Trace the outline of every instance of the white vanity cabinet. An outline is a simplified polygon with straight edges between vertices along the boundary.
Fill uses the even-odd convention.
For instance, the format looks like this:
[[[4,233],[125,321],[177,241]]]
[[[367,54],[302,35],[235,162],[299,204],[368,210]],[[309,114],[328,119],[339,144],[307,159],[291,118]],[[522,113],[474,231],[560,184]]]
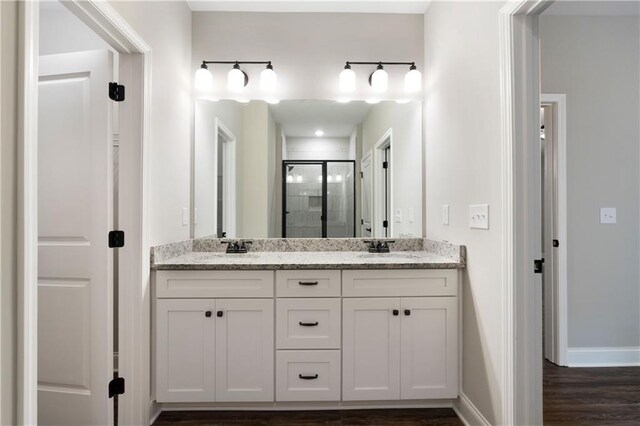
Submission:
[[[270,402],[276,406],[303,402],[313,408],[314,402],[338,406],[359,401],[360,407],[376,407],[377,401],[400,406],[426,400],[449,400],[458,397],[458,269],[350,269],[346,270],[289,270],[267,271],[175,270],[155,272],[155,396],[158,403],[208,403],[218,407],[228,403],[243,403],[242,407],[253,407],[251,403]]]
[[[181,294],[179,290],[169,298],[157,298],[155,318],[156,400],[162,402],[261,402],[274,400],[274,322],[273,271],[258,275],[250,273],[243,278],[245,272],[191,271],[157,271],[156,284],[173,280],[180,283],[196,282],[199,294],[206,296],[201,298],[172,298]],[[246,287],[241,283],[259,280],[261,295],[268,294],[270,298],[247,298]],[[232,286],[221,285],[222,277],[230,277],[230,281],[242,284],[235,291]],[[191,295],[194,288],[186,288],[185,295]],[[212,285],[207,288],[208,277]],[[181,273],[188,273],[181,279]]]

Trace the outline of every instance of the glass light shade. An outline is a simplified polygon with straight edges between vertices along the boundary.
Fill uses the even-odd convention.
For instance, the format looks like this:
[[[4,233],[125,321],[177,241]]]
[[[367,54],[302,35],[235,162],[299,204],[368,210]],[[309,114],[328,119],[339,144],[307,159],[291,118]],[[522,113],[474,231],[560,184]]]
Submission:
[[[291,175],[287,175],[287,177],[286,181],[289,183],[293,182],[293,176]]]
[[[339,90],[346,93],[355,91],[356,86],[356,76],[354,71],[350,68],[346,68],[339,74]]]
[[[371,86],[374,91],[379,93],[387,91],[388,86],[388,73],[383,69],[378,69],[371,75]]]
[[[245,86],[245,74],[238,68],[232,68],[229,72],[227,78],[227,85],[228,89],[232,91],[237,93],[242,92]]]
[[[404,81],[404,85],[405,91],[410,93],[420,91],[422,87],[422,76],[420,72],[416,69],[411,69],[405,76]]]
[[[327,182],[331,182],[333,181],[333,177],[332,175],[328,175],[327,178]]]
[[[270,104],[278,104],[280,101],[280,99],[272,97],[269,97],[265,98],[265,101]]]
[[[337,174],[336,179],[337,182],[342,182],[342,176],[341,174]]]
[[[297,183],[298,182],[302,182],[302,177],[299,173],[296,178]]]
[[[262,90],[268,92],[272,92],[276,90],[277,86],[277,74],[270,68],[266,68],[261,72],[260,77],[260,86]]]
[[[199,68],[195,74],[195,87],[198,91],[207,92],[212,91],[213,87],[213,76],[211,72],[206,68]]]

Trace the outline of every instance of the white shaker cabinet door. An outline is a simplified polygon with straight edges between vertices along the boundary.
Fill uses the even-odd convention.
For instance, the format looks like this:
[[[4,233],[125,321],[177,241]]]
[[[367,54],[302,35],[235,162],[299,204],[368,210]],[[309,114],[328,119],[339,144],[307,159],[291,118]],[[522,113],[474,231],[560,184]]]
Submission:
[[[391,400],[400,398],[400,298],[356,298],[354,299],[343,299],[343,400],[347,401],[360,400]]]
[[[273,299],[217,299],[216,304],[216,354],[215,358],[216,374],[216,401],[226,402],[235,401],[274,401],[274,303]]]
[[[158,402],[213,402],[215,398],[214,373],[215,341],[215,301],[211,299],[162,299],[157,301],[156,346],[156,398]]]
[[[458,344],[458,330],[457,297],[434,297],[432,298],[402,298],[401,306],[401,399],[421,399],[454,398],[458,395],[458,376],[457,372],[458,360],[457,350]]]

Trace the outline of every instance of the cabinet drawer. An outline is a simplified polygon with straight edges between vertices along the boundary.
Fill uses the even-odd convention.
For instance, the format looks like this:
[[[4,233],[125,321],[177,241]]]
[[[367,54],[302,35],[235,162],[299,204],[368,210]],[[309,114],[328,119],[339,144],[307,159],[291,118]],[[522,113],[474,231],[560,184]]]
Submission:
[[[156,293],[158,298],[250,298],[273,297],[274,293],[274,271],[184,271],[156,271]]]
[[[416,269],[414,270],[346,270],[342,272],[342,293],[344,297],[366,297],[370,296],[377,297],[420,296],[456,296],[458,291],[458,271],[454,269]]]
[[[284,270],[282,271],[276,271],[276,291],[278,297],[339,297],[341,292],[340,287],[340,270]]]
[[[277,351],[276,360],[276,401],[340,401],[340,379],[341,375],[340,358],[340,351],[335,350],[327,351]]]
[[[340,349],[341,331],[341,302],[339,298],[315,298],[313,299],[277,299],[276,318],[276,340],[278,349]]]

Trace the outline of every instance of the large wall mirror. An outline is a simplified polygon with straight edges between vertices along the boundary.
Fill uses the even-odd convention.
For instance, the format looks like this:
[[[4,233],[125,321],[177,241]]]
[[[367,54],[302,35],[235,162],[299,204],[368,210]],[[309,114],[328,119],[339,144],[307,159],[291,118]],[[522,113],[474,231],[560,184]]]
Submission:
[[[194,237],[243,238],[344,238],[363,237],[386,238],[419,237],[423,236],[422,103],[417,101],[402,103],[387,100],[372,105],[361,100],[344,103],[320,100],[291,100],[272,105],[260,100],[243,103],[232,100],[197,100],[195,107],[192,204],[192,233]]]

